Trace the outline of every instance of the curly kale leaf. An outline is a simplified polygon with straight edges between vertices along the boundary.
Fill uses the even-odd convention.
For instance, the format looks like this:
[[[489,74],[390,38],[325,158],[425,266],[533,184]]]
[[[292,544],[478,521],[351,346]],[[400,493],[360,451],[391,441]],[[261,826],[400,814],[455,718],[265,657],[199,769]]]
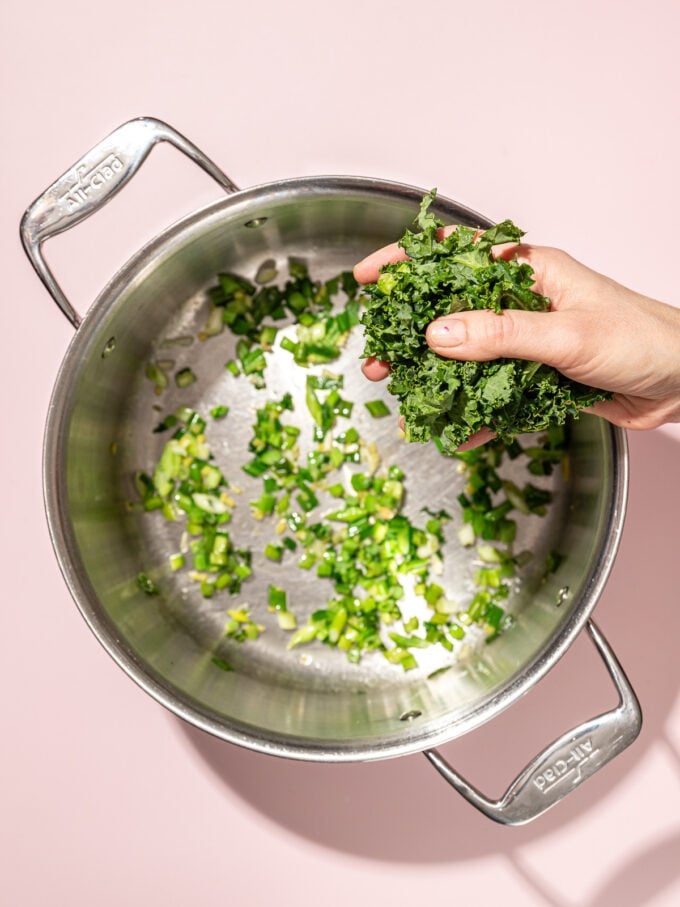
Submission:
[[[463,362],[441,358],[431,351],[425,341],[425,329],[432,320],[449,313],[488,308],[499,314],[509,308],[548,312],[551,300],[533,291],[534,275],[529,264],[492,258],[492,246],[520,240],[524,233],[508,219],[481,233],[463,225],[444,238],[439,230],[442,225],[429,210],[436,194],[434,190],[423,198],[414,230],[407,230],[399,243],[410,259],[383,267],[376,283],[366,287],[368,302],[362,321],[365,327],[365,356],[372,356],[391,364],[390,392],[399,399],[407,440],[424,442],[433,439],[441,451],[450,455],[479,428],[490,427],[506,442],[519,433],[542,430],[553,424],[558,425],[596,401],[607,399],[609,394],[571,381],[552,368],[533,361],[504,358],[487,362]]]

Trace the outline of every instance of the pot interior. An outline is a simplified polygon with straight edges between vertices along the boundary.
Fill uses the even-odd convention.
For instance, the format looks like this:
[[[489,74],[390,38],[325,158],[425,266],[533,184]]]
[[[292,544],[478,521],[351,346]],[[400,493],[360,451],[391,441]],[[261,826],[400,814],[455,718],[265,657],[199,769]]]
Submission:
[[[492,644],[471,645],[455,662],[439,646],[418,653],[420,668],[406,673],[377,654],[367,654],[359,665],[349,664],[343,653],[316,643],[288,651],[285,636],[266,607],[267,584],[284,585],[300,623],[332,594],[330,584],[294,566],[270,564],[260,553],[274,535],[271,522],[256,523],[249,515],[248,501],[260,494],[260,482],[242,474],[255,411],[269,396],[291,391],[297,403],[294,420],[308,437],[310,424],[304,404],[305,371],[293,365],[289,354],[277,348],[267,368],[267,390],[260,391],[224,370],[236,344],[230,332],[187,347],[159,348],[165,338],[197,334],[207,317],[206,289],[219,271],[235,271],[252,278],[263,259],[273,258],[284,278],[289,254],[307,260],[312,276],[325,278],[350,267],[366,253],[398,237],[417,211],[419,191],[359,179],[294,180],[237,194],[182,221],[137,255],[106,288],[84,321],[65,359],[52,403],[46,443],[46,489],[49,517],[60,561],[81,610],[103,643],[133,677],[178,714],[232,741],[291,756],[331,759],[373,758],[416,750],[463,732],[506,705],[558,657],[590,612],[611,560],[620,524],[621,480],[616,478],[615,433],[600,421],[586,415],[572,427],[569,472],[531,481],[553,490],[555,499],[546,518],[519,519],[516,550],[530,549],[535,555],[510,603],[517,623]],[[205,600],[185,571],[171,572],[167,557],[179,549],[182,527],[152,513],[131,512],[126,503],[136,499],[132,477],[137,469],[151,470],[167,437],[151,431],[164,415],[185,404],[205,414],[216,403],[230,406],[230,416],[207,427],[211,447],[226,476],[242,488],[231,531],[241,544],[253,547],[255,575],[234,600],[226,592]],[[441,457],[432,445],[407,445],[399,439],[395,419],[371,420],[361,402],[382,397],[397,412],[385,389],[365,382],[359,371],[360,336],[357,330],[340,360],[329,367],[345,376],[345,396],[355,402],[356,422],[364,439],[377,441],[386,464],[397,463],[406,470],[407,513],[419,522],[423,505],[450,510],[444,586],[462,604],[471,598],[474,551],[462,549],[455,538],[460,519],[456,498],[465,483],[454,461]],[[227,608],[246,601],[266,631],[257,641],[240,645],[223,638]],[[182,391],[172,383],[160,398],[144,375],[149,360],[172,359],[176,370],[190,364],[199,381]],[[442,198],[436,212],[444,221],[486,226],[485,219]],[[156,578],[162,595],[149,599],[134,581],[141,570]],[[567,557],[556,573],[542,580],[544,557],[553,548]],[[503,473],[523,484],[529,478],[520,462],[510,462]],[[234,667],[221,671],[211,660],[216,653]]]

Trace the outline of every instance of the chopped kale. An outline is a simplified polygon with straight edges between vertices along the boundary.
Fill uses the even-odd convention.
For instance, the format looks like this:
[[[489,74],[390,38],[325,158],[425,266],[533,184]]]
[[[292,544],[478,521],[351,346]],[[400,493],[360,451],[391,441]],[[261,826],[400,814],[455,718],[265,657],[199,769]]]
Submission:
[[[533,291],[534,275],[530,265],[513,260],[493,259],[492,248],[500,243],[520,240],[523,234],[511,221],[505,221],[481,233],[463,225],[443,239],[438,233],[441,223],[428,211],[435,197],[434,191],[424,197],[417,220],[417,232],[407,230],[399,243],[410,259],[384,266],[376,283],[365,287],[369,299],[362,321],[366,330],[365,354],[390,363],[391,377],[388,388],[399,400],[407,440],[423,442],[433,439],[442,452],[450,455],[477,430],[490,426],[508,444],[518,433],[542,430],[551,425],[560,425],[583,408],[609,397],[607,393],[573,382],[553,368],[530,360],[500,359],[485,362],[448,360],[439,356],[428,347],[424,334],[428,324],[440,316],[477,309],[491,309],[501,317],[503,310],[511,308],[545,312],[551,307],[549,299]]]

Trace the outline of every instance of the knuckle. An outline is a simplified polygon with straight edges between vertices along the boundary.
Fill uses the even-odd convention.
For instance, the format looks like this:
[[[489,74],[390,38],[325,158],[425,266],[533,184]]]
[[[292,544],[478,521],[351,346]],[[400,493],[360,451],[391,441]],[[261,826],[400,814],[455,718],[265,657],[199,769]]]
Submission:
[[[482,345],[493,349],[506,347],[512,340],[515,335],[516,326],[510,310],[506,310],[501,314],[487,310],[479,320],[479,335],[478,340]]]
[[[545,247],[541,247],[541,256],[545,262],[555,266],[563,265],[573,260],[569,253],[558,247],[547,246]]]
[[[529,261],[536,275],[539,280],[544,280],[550,276],[555,276],[565,271],[573,260],[569,254],[560,248],[554,247],[547,246],[543,247],[533,247],[533,253]]]
[[[547,255],[556,261],[565,261],[569,260],[571,256],[565,251],[558,247],[549,246],[544,248]]]
[[[535,245],[528,243],[521,243],[518,247],[518,258],[530,264],[535,271],[540,265],[545,247]]]

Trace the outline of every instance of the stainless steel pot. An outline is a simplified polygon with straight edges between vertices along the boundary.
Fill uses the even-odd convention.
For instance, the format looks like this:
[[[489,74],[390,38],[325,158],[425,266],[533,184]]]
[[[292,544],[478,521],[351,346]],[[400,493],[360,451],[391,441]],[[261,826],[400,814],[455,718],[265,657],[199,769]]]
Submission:
[[[637,699],[607,642],[589,619],[611,569],[623,526],[629,464],[624,432],[589,416],[574,425],[570,454],[571,472],[551,480],[556,502],[548,519],[520,524],[520,540],[539,554],[555,547],[569,556],[554,576],[543,582],[530,576],[515,594],[516,625],[491,645],[473,648],[447,671],[428,678],[434,669],[447,665],[444,655],[427,653],[421,669],[405,674],[375,656],[349,666],[341,653],[318,646],[290,652],[274,628],[255,644],[229,649],[222,637],[224,602],[206,601],[163,566],[177,545],[176,530],[149,514],[141,516],[126,509],[132,471],[151,464],[162,441],[151,432],[157,403],[143,370],[164,336],[195,333],[204,315],[204,290],[220,269],[252,273],[263,259],[303,254],[321,277],[347,267],[373,249],[395,238],[412,219],[422,190],[374,179],[335,177],[292,179],[240,191],[200,150],[164,122],[145,118],[125,123],[84,156],[30,206],[21,223],[22,242],[34,268],[76,332],[62,364],[50,404],[44,447],[44,489],[48,522],[59,564],[81,613],[105,649],[140,686],[177,715],[222,739],[269,754],[316,761],[372,760],[422,751],[447,780],[485,815],[505,824],[521,824],[541,814],[631,743],[640,731],[641,715]],[[137,253],[102,291],[82,322],[55,280],[42,255],[42,243],[86,218],[118,192],[161,140],[171,143],[211,174],[228,196],[172,225]],[[498,801],[489,800],[457,774],[434,748],[471,730],[514,703],[558,661],[585,625],[620,694],[619,707],[564,734],[535,758]],[[171,389],[162,403],[167,412],[183,401],[202,409],[219,401],[233,407],[229,419],[213,428],[212,442],[229,475],[238,476],[257,392],[227,377],[223,367],[231,340],[225,336],[201,345],[199,359],[194,348],[168,351],[179,367],[190,361],[200,377],[193,396]],[[463,479],[429,447],[400,445],[393,427],[380,424],[378,440],[388,459],[398,456],[410,475],[410,508],[453,501]],[[323,593],[313,579],[305,584],[296,570],[286,578],[301,617]],[[441,196],[435,210],[442,220],[487,227],[489,220]],[[354,345],[342,363],[351,399],[377,395],[359,376]],[[299,378],[278,355],[268,369],[270,387],[300,391]],[[468,553],[451,549],[447,585],[465,596]],[[144,598],[133,579],[141,568],[155,573],[163,590],[160,599]],[[262,623],[270,620],[261,602],[266,577],[249,587],[250,600]],[[227,674],[213,666],[211,656],[225,647],[236,670]],[[258,551],[263,547],[250,519],[236,524]]]

